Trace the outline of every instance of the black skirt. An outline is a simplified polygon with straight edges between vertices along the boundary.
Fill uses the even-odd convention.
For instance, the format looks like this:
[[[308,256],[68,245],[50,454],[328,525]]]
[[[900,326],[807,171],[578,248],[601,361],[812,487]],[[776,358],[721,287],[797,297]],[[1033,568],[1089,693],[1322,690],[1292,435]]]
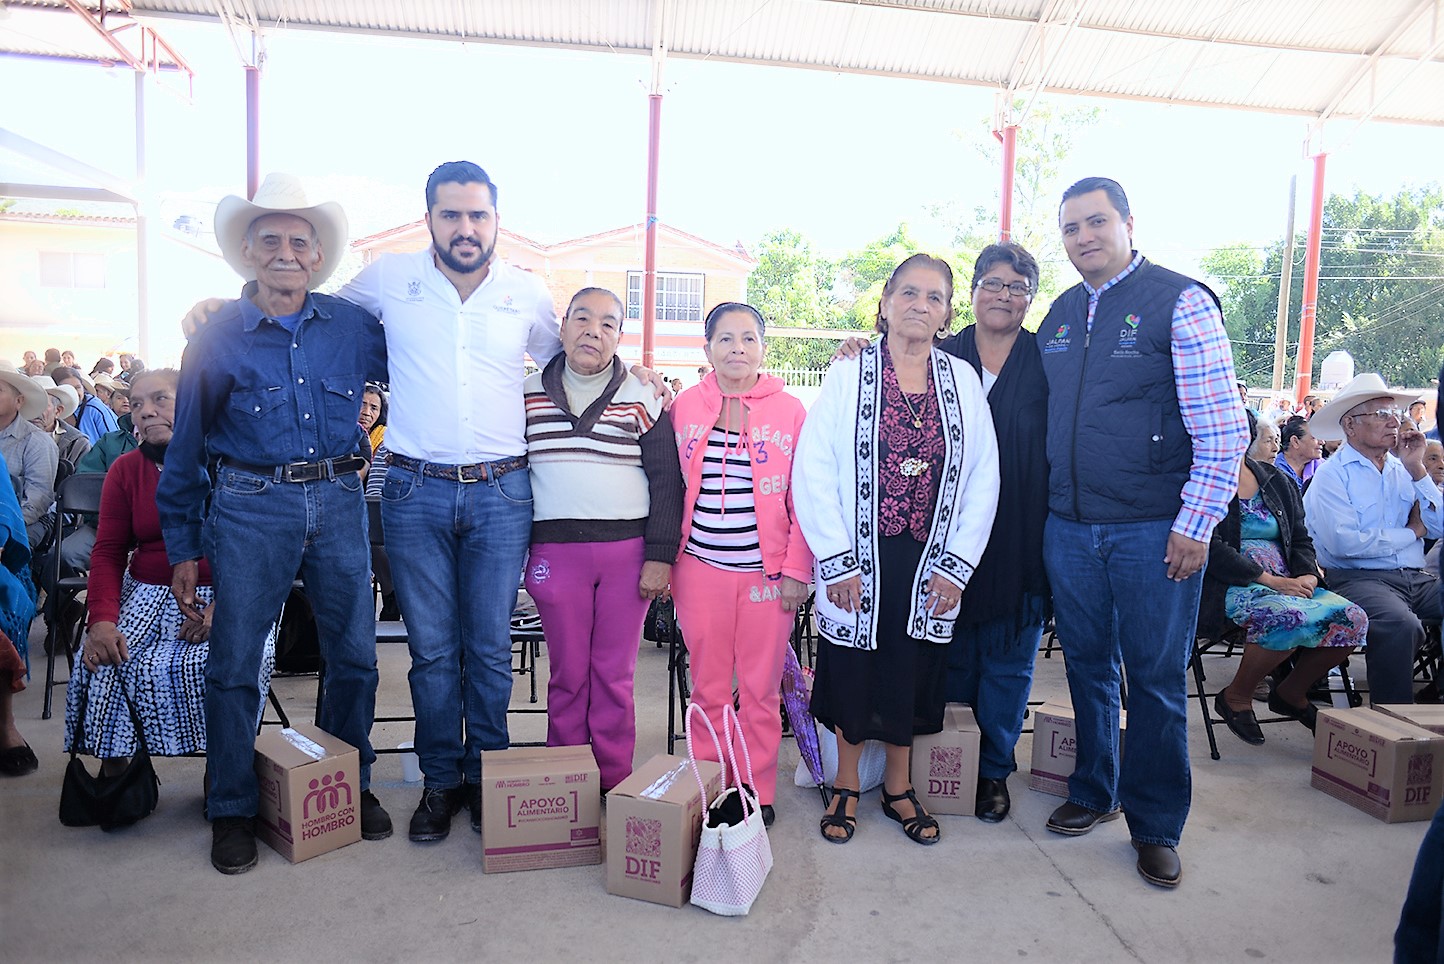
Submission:
[[[946,675],[947,646],[911,637],[907,631],[913,584],[924,545],[907,533],[878,540],[877,648],[871,651],[823,642],[818,652],[810,710],[820,724],[840,732],[849,744],[875,739],[892,745],[911,746],[913,735],[935,733],[942,730]]]

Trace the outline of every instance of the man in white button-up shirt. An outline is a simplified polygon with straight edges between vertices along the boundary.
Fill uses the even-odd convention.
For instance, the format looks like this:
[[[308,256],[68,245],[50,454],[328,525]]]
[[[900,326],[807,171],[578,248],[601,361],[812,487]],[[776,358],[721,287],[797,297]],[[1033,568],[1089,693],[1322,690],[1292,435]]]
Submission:
[[[450,161],[434,170],[426,184],[427,222],[434,245],[424,252],[382,255],[338,293],[384,320],[392,396],[387,433],[390,464],[382,490],[382,516],[398,602],[407,626],[413,666],[409,677],[417,720],[415,742],[424,777],[423,796],[410,824],[411,840],[428,841],[446,838],[452,817],[465,803],[471,807],[473,829],[479,830],[480,750],[508,747],[506,713],[512,690],[510,620],[529,539],[532,511],[522,389],[525,354],[542,366],[560,351],[559,327],[550,294],[540,278],[494,257],[498,227],[496,187],[479,165]]]
[[[1425,569],[1423,538],[1439,538],[1444,517],[1444,498],[1425,470],[1425,438],[1411,423],[1401,429],[1402,409],[1413,398],[1389,392],[1379,374],[1357,376],[1310,420],[1310,430],[1318,439],[1345,439],[1345,444],[1316,471],[1304,496],[1307,525],[1330,588],[1363,608],[1369,619],[1366,659],[1372,703],[1413,703],[1413,657],[1425,639],[1421,619],[1440,619],[1441,610],[1437,577]]]

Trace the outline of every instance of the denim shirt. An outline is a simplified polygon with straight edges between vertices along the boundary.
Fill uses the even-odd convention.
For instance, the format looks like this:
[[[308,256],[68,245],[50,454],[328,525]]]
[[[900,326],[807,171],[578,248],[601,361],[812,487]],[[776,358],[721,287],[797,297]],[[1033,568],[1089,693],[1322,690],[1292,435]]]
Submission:
[[[379,321],[367,312],[341,299],[315,293],[307,296],[294,337],[247,298],[232,302],[217,312],[185,349],[177,394],[174,429],[156,496],[168,556],[173,564],[202,557],[201,527],[210,486],[208,465],[218,459],[267,466],[344,457],[360,453],[361,433],[358,416],[365,381],[387,381],[384,335]]]

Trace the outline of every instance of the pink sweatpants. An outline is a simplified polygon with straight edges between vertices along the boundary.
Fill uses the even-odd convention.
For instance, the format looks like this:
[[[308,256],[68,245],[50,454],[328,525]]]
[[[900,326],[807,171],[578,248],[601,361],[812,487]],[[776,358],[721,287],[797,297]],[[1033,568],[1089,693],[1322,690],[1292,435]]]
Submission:
[[[636,738],[634,679],[642,628],[650,602],[639,595],[638,586],[645,553],[642,538],[617,542],[532,544],[527,565],[525,587],[536,603],[546,641],[550,667],[548,690],[548,746],[591,745],[599,767],[602,788],[611,789],[632,772]]]
[[[784,657],[794,618],[780,604],[780,577],[771,580],[761,572],[736,572],[720,569],[684,554],[672,569],[672,587],[679,623],[688,649],[692,682],[691,702],[701,706],[720,736],[723,732],[722,709],[731,700],[734,674],[737,682],[742,729],[749,751],[760,804],[774,803],[779,749],[781,739],[780,686]],[[693,742],[699,758],[715,759],[715,751],[708,736]],[[739,747],[737,757],[739,766],[746,767]]]

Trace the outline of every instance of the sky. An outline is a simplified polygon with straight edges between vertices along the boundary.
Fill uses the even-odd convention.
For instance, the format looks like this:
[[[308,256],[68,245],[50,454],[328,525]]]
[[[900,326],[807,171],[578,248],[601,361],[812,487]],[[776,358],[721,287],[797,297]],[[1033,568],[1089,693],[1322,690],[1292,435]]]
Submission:
[[[482,164],[499,187],[502,225],[546,243],[642,221],[645,205],[648,59],[633,54],[578,52],[500,45],[374,39],[281,28],[268,32],[262,86],[262,171],[283,170],[305,177],[314,199],[334,198],[347,206],[354,238],[421,217],[425,176],[441,161],[465,158]],[[766,232],[793,227],[829,255],[857,248],[906,221],[927,245],[943,247],[951,232],[931,213],[937,206],[995,206],[1000,174],[973,146],[988,137],[994,93],[978,87],[829,72],[676,59],[665,65],[659,218],[717,243],[754,245]],[[1215,246],[1239,242],[1264,246],[1284,235],[1289,175],[1299,174],[1297,229],[1306,225],[1313,164],[1304,155],[1305,120],[1257,113],[1057,96],[1054,105],[1102,107],[1100,122],[1081,133],[1060,174],[1061,185],[1095,173],[1114,177],[1127,188],[1135,214],[1135,244],[1157,261],[1188,272]],[[198,72],[191,99],[155,89],[148,97],[148,187],[163,219],[206,208],[225,194],[244,192],[244,85],[240,59],[221,27],[161,21],[157,27]],[[133,80],[127,71],[0,58],[0,91],[36,91],[33,97],[4,96],[0,126],[128,178],[134,173]],[[1444,129],[1339,121],[1327,128],[1329,192],[1391,194],[1439,179]],[[0,180],[18,176],[16,157],[0,151]]]

